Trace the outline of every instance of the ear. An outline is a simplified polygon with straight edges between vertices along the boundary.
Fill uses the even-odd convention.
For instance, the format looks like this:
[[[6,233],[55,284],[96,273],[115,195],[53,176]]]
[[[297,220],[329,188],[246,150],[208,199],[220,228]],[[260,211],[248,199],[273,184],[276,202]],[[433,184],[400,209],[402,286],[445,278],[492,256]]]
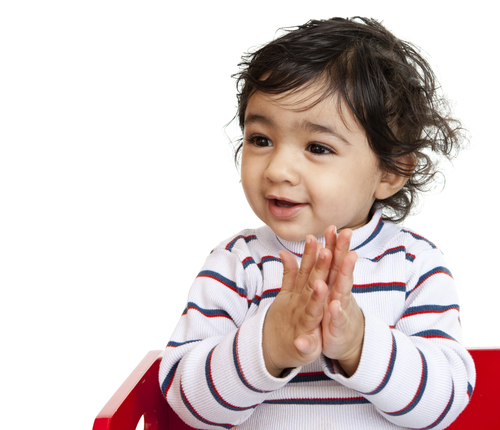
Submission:
[[[375,192],[374,197],[379,200],[383,200],[388,198],[397,193],[406,183],[409,178],[410,177],[393,172],[384,172],[378,185]],[[411,174],[415,166],[415,161],[411,155],[407,155],[398,159],[398,163],[403,169],[407,170],[409,175]]]

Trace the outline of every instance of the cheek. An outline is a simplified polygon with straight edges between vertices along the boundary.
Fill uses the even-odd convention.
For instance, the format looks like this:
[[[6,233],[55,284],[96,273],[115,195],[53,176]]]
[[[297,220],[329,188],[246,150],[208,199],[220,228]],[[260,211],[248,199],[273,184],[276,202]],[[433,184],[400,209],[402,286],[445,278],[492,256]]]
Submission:
[[[247,157],[242,156],[240,168],[240,173],[241,183],[242,187],[247,199],[251,199],[252,195],[255,194],[256,190],[258,186],[258,181],[256,175],[256,169],[252,168],[252,165]]]

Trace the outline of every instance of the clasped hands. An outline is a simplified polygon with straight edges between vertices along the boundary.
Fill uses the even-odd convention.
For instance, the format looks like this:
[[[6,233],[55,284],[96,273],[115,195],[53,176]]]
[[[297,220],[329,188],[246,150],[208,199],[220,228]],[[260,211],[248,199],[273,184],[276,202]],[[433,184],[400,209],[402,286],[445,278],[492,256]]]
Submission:
[[[325,233],[325,246],[317,242],[315,236],[307,236],[303,257],[299,268],[295,257],[287,251],[280,252],[284,270],[281,290],[267,312],[263,330],[263,351],[266,368],[272,376],[279,377],[285,369],[306,365],[316,360],[322,352],[326,357],[336,360],[349,377],[356,371],[359,362],[363,343],[364,327],[364,316],[352,294],[354,268],[358,255],[349,249],[352,230],[342,230],[337,237],[335,226],[329,226]]]

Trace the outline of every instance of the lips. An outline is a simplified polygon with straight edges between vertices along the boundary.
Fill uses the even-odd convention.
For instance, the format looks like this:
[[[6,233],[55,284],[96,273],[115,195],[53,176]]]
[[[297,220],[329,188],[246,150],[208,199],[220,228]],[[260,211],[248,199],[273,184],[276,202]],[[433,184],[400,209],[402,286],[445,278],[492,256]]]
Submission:
[[[282,198],[275,198],[273,195],[268,197],[268,207],[269,211],[273,216],[277,218],[282,219],[290,218],[294,216],[304,208],[307,204],[297,202],[290,200]]]

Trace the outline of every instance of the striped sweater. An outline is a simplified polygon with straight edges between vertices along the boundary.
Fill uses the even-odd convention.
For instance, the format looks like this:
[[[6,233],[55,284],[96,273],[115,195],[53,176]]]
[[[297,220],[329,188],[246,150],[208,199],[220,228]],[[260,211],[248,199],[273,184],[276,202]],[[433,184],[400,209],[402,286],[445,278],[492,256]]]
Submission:
[[[368,224],[354,231],[350,246],[359,255],[354,274],[353,294],[365,316],[364,343],[360,362],[355,374],[348,378],[336,362],[323,356],[307,366],[295,369],[284,378],[275,378],[266,371],[262,350],[262,327],[267,310],[280,290],[283,272],[279,251],[286,248],[300,261],[305,242],[290,242],[280,239],[267,226],[254,230],[245,230],[223,242],[211,252],[190,291],[187,305],[167,347],[161,364],[159,377],[162,392],[174,410],[192,427],[207,429],[339,429],[445,428],[456,418],[469,401],[475,382],[475,371],[472,359],[462,346],[458,299],[452,276],[436,246],[422,236],[382,219],[379,208]]]

